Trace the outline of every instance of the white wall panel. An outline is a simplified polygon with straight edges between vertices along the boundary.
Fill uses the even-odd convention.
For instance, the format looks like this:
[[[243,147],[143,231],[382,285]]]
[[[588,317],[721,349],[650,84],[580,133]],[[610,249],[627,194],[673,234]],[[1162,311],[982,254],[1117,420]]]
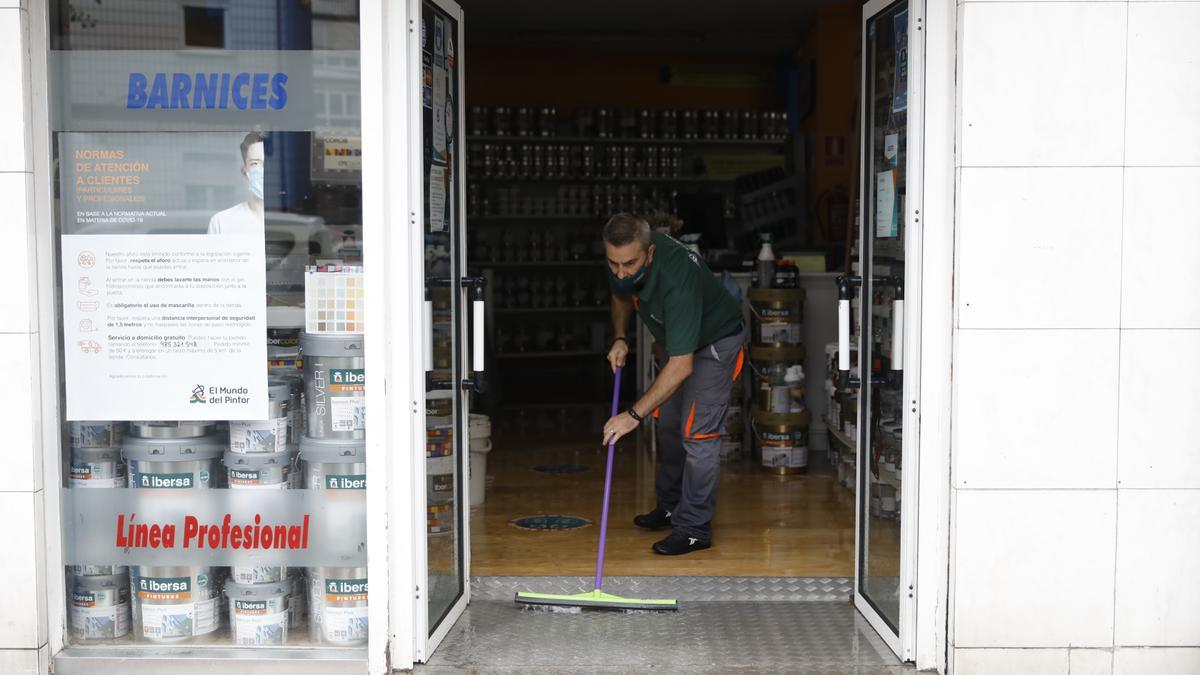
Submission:
[[[954,675],[994,675],[1000,673],[1020,673],[1024,675],[1075,675],[1069,669],[1067,649],[960,649],[954,651]]]
[[[1116,484],[1118,353],[1118,330],[963,330],[957,334],[953,482],[959,488],[1114,488]]]
[[[963,168],[960,183],[959,273],[958,316],[962,328],[1118,328],[1120,315],[1122,168]]]
[[[1122,326],[1126,328],[1200,328],[1200,267],[1197,256],[1200,251],[1200,168],[1126,168],[1125,173],[1124,234],[1122,270]],[[1194,123],[1200,127],[1200,117]]]
[[[1200,165],[1200,87],[1195,86],[1197,74],[1200,70],[1200,41],[1195,38],[1200,22],[1200,2],[1169,2],[1135,3],[1129,5],[1127,106],[1126,125],[1126,163],[1131,166],[1157,165],[1161,166]]]
[[[1118,447],[1118,485],[1124,488],[1200,488],[1200,337],[1200,330],[1125,330],[1121,336],[1120,409]]]
[[[961,97],[961,165],[966,166],[1121,166],[1123,153],[1126,5],[1112,2],[1036,3],[968,3],[960,7],[964,17],[960,53],[963,77],[959,81]]]
[[[1200,558],[1200,490],[1120,490],[1116,580],[1116,644],[1120,646],[1200,646]]]
[[[1116,491],[1048,491],[958,490],[956,501],[957,548],[955,558],[954,638],[956,647],[1108,647],[1112,645]]]

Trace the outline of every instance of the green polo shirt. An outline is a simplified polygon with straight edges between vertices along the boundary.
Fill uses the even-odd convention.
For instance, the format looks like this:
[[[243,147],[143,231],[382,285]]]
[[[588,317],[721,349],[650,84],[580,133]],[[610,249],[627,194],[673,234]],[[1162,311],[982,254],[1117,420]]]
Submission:
[[[669,357],[690,354],[734,332],[742,320],[741,307],[707,267],[699,256],[665,233],[653,232],[651,236],[655,251],[645,283],[632,297],[640,317],[657,342],[664,344]]]

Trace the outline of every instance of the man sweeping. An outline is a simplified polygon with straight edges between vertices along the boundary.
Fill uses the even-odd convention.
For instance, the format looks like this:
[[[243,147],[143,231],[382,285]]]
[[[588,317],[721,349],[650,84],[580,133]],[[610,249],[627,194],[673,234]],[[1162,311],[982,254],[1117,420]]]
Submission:
[[[616,214],[604,226],[603,235],[610,274],[614,339],[607,358],[614,369],[625,364],[628,353],[627,329],[635,309],[655,339],[655,357],[661,369],[652,386],[633,406],[609,419],[604,426],[604,445],[615,442],[638,427],[647,416],[656,416],[658,451],[661,461],[656,478],[656,508],[633,519],[637,526],[652,530],[670,528],[672,533],[652,546],[654,553],[676,556],[712,547],[712,521],[720,468],[719,455],[725,415],[729,405],[731,384],[740,374],[744,356],[743,316],[736,301],[694,252],[666,234],[652,231],[644,218],[629,214]]]

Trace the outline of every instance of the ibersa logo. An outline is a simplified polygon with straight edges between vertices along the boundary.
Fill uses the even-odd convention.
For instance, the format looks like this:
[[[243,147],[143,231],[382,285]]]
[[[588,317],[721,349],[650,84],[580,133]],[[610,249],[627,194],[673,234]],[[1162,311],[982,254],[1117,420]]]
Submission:
[[[192,389],[190,404],[206,404],[205,393],[205,389],[203,385],[199,384]]]

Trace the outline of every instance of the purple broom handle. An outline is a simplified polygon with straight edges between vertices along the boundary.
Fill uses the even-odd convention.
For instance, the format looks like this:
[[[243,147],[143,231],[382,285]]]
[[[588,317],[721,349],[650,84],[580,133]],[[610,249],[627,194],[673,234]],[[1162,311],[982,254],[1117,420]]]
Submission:
[[[608,444],[607,455],[607,461],[601,525],[595,576],[595,590],[601,590],[603,581],[603,566],[605,554],[607,523],[609,511],[610,498],[615,444]],[[615,371],[615,379],[611,410],[611,416],[616,417],[618,410],[622,367],[618,366]]]

